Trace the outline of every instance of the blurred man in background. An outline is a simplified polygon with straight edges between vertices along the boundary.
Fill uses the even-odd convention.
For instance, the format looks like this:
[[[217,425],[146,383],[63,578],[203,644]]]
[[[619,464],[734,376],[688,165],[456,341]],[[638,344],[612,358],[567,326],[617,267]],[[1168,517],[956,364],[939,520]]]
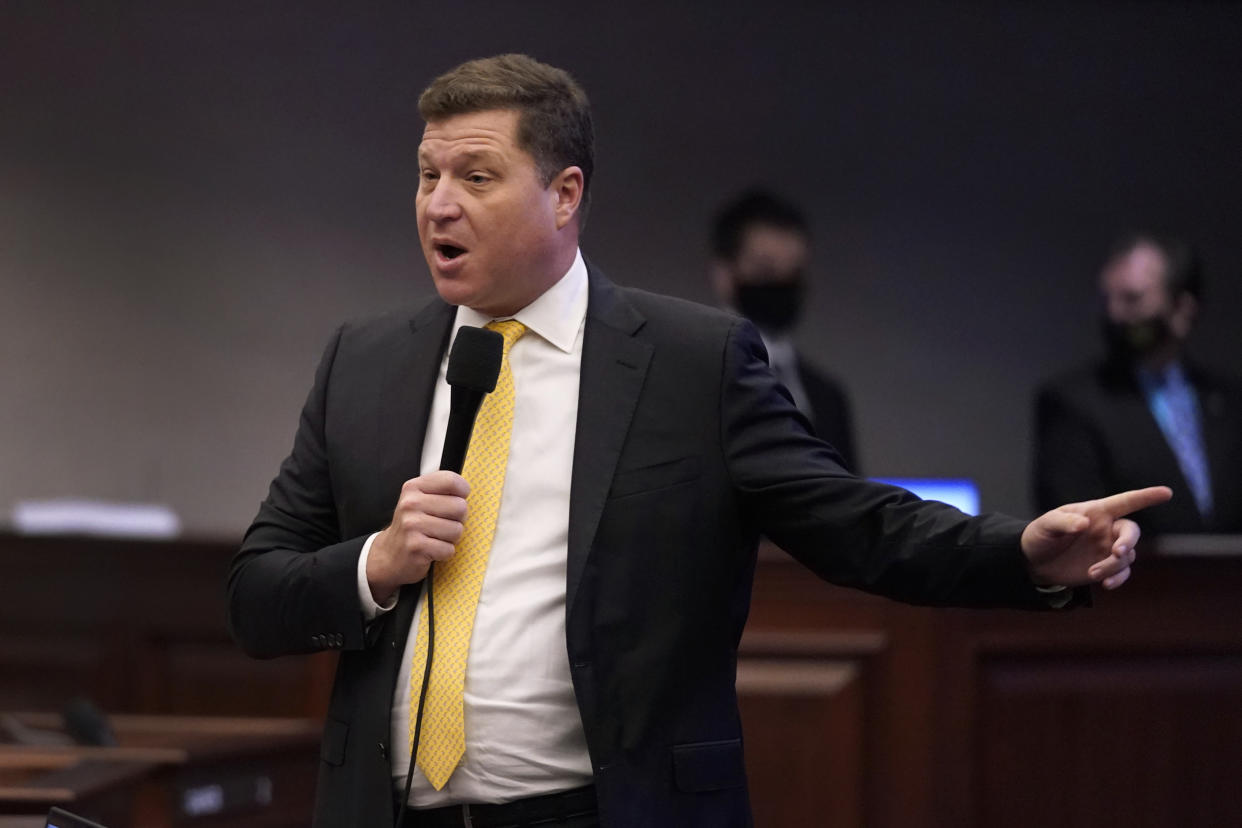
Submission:
[[[838,382],[808,362],[795,348],[792,338],[807,288],[810,257],[810,227],[799,208],[771,193],[754,188],[722,206],[713,223],[711,240],[712,246],[711,279],[719,300],[755,323],[766,347],[771,367],[792,395],[797,408],[811,421],[815,434],[835,447],[851,471],[859,473],[848,398]]]
[[[1035,492],[1040,509],[1054,503],[1094,498],[1113,490],[1162,481],[1171,483],[1176,494],[1170,502],[1151,509],[1138,519],[1146,532],[1242,532],[1242,386],[1211,374],[1187,359],[1184,351],[1202,300],[1202,271],[1195,252],[1182,241],[1141,233],[1124,239],[1114,247],[1100,274],[1106,358],[1096,364],[1053,381],[1039,390],[1036,409]]]

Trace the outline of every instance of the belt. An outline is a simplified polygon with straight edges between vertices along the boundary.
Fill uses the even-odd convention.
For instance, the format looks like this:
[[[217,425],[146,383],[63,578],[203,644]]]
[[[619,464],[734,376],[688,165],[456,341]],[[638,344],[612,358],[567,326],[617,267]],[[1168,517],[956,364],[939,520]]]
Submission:
[[[550,824],[573,817],[594,814],[597,809],[596,793],[593,784],[580,788],[498,804],[460,804],[427,809],[407,808],[407,823],[416,828],[508,828],[519,826]]]

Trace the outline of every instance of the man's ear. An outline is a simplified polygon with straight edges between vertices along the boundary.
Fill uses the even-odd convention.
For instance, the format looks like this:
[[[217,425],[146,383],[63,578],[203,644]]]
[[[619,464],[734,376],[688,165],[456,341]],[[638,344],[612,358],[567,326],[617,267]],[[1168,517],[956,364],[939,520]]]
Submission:
[[[1191,293],[1183,291],[1174,301],[1173,311],[1169,321],[1171,331],[1179,340],[1185,340],[1189,335],[1198,311],[1198,301]]]
[[[570,166],[558,173],[549,184],[548,191],[554,199],[554,207],[557,229],[563,229],[577,215],[584,191],[584,176],[579,166]]]

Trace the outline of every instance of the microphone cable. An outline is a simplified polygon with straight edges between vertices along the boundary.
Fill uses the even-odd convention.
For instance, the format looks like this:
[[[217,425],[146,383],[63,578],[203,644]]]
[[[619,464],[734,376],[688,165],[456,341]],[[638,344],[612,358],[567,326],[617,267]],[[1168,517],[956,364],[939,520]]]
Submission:
[[[429,566],[425,581],[426,598],[424,610],[427,614],[427,648],[422,683],[415,711],[414,728],[409,764],[400,803],[400,810],[395,828],[403,828],[404,820],[409,807],[409,798],[420,739],[424,707],[431,673],[435,636],[433,585],[434,562]]]
[[[503,337],[496,331],[464,325],[458,331],[450,353],[445,379],[450,386],[452,400],[440,467],[461,474],[475,418],[484,397],[495,388],[503,357]],[[423,610],[427,618],[427,649],[421,687],[413,718],[413,733],[409,762],[396,828],[402,828],[409,808],[409,797],[418,753],[424,708],[430,680],[434,651],[434,561],[429,566],[424,580],[426,597]]]

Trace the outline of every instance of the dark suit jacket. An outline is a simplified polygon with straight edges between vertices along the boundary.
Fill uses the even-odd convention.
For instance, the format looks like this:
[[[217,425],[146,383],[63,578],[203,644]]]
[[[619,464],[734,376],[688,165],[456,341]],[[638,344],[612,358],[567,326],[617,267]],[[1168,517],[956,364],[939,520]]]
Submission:
[[[1050,382],[1039,390],[1036,404],[1035,487],[1037,506],[1042,511],[1064,503],[1096,498],[1118,491],[1152,485],[1171,485],[1175,493],[1172,501],[1143,511],[1134,517],[1146,533],[1215,532],[1242,532],[1242,388],[1193,366],[1186,366],[1187,377],[1198,392],[1203,418],[1201,426],[1210,472],[1215,510],[1207,521],[1199,514],[1193,495],[1130,367],[1107,361]]]
[[[924,604],[1044,606],[1028,579],[1018,541],[1023,523],[999,516],[969,518],[944,505],[923,503],[901,490],[856,479],[842,469],[834,452],[814,437],[768,369],[759,336],[750,324],[724,312],[613,285],[591,268],[569,517],[566,646],[593,767],[604,827],[726,828],[750,824],[735,687],[736,647],[747,616],[758,534],[762,531],[825,579]],[[266,657],[338,646],[342,650],[323,742],[316,826],[386,827],[392,824],[389,750],[389,710],[415,589],[407,588],[397,611],[366,627],[356,593],[355,568],[365,537],[388,524],[402,482],[417,475],[433,385],[453,319],[453,309],[436,300],[411,319],[392,318],[340,329],[328,347],[305,406],[294,444],[233,564],[229,580],[230,622],[235,637],[250,654]]]
[[[811,409],[810,419],[815,435],[833,446],[837,451],[847,469],[856,474],[861,473],[855,446],[850,408],[847,396],[837,381],[810,364],[798,353],[798,377],[808,398]]]

